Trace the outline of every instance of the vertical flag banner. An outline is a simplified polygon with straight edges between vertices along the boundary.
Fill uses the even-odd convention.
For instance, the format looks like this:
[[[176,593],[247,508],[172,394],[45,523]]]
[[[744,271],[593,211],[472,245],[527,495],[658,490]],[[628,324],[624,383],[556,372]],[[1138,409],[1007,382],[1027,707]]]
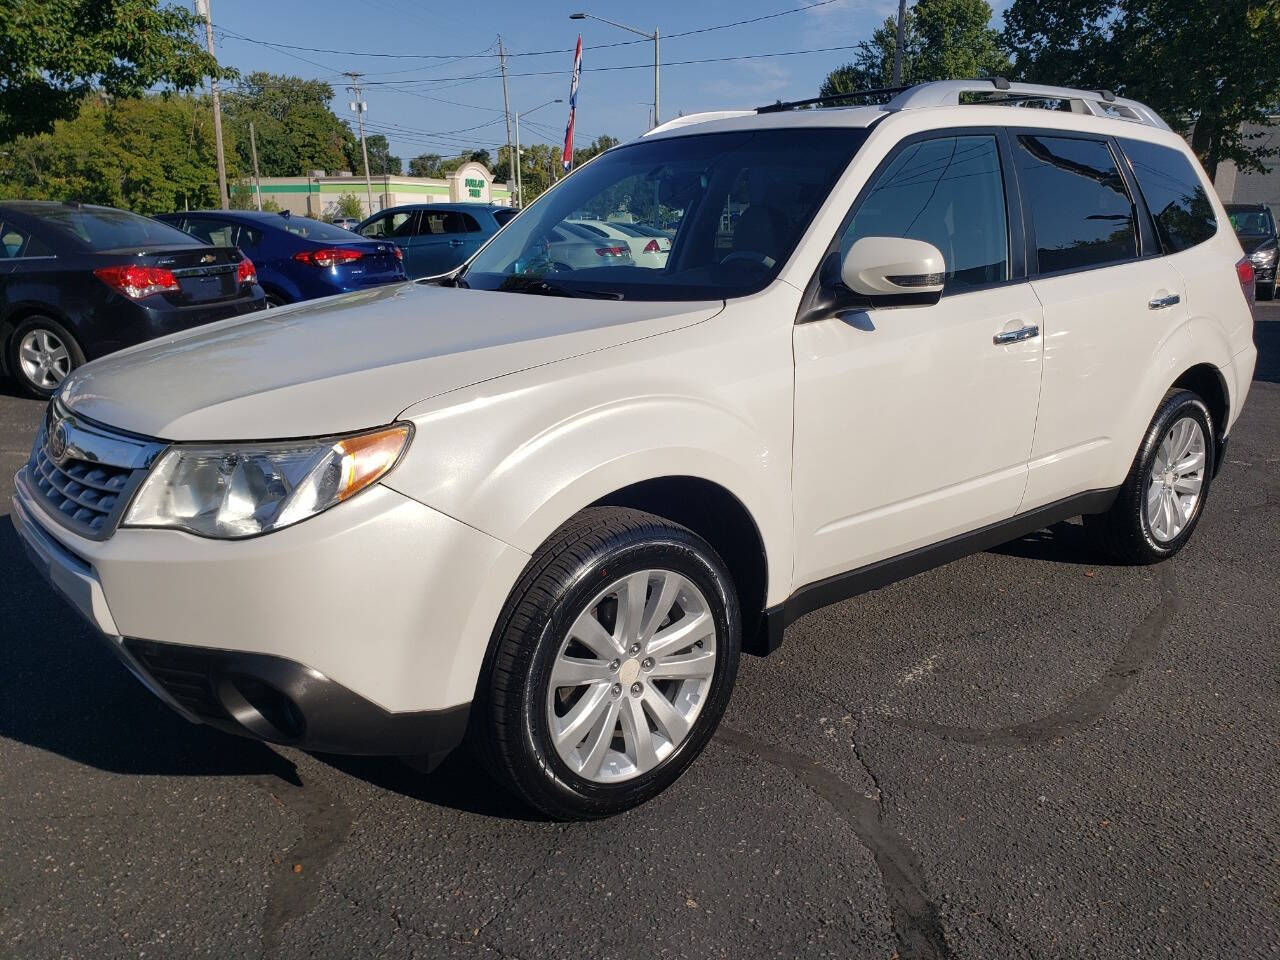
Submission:
[[[569,103],[569,116],[566,129],[565,140],[562,158],[563,171],[568,172],[573,164],[573,143],[577,96],[581,71],[582,43],[581,34],[578,34],[572,70]]]

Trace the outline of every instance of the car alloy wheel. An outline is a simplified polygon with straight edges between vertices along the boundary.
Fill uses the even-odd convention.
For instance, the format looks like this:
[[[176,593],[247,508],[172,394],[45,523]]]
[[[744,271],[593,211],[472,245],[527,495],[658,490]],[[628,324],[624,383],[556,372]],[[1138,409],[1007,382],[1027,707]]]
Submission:
[[[673,753],[688,736],[706,699],[716,664],[716,625],[705,596],[691,580],[671,570],[647,569],[619,578],[597,593],[576,619],[560,646],[551,670],[546,697],[546,716],[554,747],[561,760],[577,775],[595,783],[618,783],[648,772]]]
[[[1159,543],[1168,543],[1176,538],[1194,515],[1203,489],[1207,464],[1205,435],[1200,423],[1192,417],[1183,417],[1172,424],[1159,445],[1152,465],[1146,500],[1146,515],[1151,534]]]
[[[18,359],[23,375],[31,385],[43,390],[51,390],[57,387],[70,372],[72,365],[72,359],[68,347],[58,335],[46,329],[38,328],[27,331],[19,342]]]

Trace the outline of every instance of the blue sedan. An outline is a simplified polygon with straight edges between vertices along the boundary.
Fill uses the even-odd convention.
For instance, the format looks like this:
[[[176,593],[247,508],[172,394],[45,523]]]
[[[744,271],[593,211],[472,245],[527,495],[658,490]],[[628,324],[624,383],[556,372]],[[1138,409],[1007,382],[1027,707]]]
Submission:
[[[156,217],[200,240],[218,246],[238,247],[257,266],[258,280],[271,307],[407,279],[402,254],[396,244],[365,239],[345,229],[313,219],[281,213],[221,210],[165,214]]]
[[[369,239],[384,239],[394,243],[403,251],[406,274],[413,279],[446,273],[461,264],[518,212],[508,207],[475,203],[445,204],[430,203],[399,206],[382,211],[366,219],[355,228],[355,232]]]

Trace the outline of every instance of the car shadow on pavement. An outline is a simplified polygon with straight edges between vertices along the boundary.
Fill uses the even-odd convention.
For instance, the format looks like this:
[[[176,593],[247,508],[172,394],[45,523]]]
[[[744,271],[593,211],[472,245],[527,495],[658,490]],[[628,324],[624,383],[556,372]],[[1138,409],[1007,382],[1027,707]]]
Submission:
[[[292,760],[265,744],[187,722],[156,698],[134,678],[95,631],[85,623],[48,586],[29,561],[9,518],[0,516],[0,569],[6,573],[0,596],[0,737],[62,756],[77,763],[118,774],[162,776],[276,776],[296,786],[302,783]],[[333,768],[386,789],[431,804],[505,819],[529,819],[531,812],[495,788],[488,776],[460,751],[430,775],[417,772],[395,758],[314,756]]]
[[[1107,556],[1091,543],[1085,533],[1082,525],[1077,521],[1068,521],[1038,530],[1017,539],[990,549],[989,553],[1018,558],[1096,567],[1114,566],[1118,563]]]

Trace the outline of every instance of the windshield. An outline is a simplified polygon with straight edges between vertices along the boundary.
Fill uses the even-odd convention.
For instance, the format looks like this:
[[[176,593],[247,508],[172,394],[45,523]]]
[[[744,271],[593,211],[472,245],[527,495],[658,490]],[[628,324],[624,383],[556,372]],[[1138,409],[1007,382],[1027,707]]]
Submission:
[[[1228,216],[1237,235],[1244,236],[1269,236],[1274,235],[1275,229],[1268,210],[1248,210],[1232,209],[1228,206]]]
[[[42,210],[39,215],[41,221],[93,250],[109,250],[123,248],[145,248],[159,245],[170,246],[202,246],[200,241],[165,223],[121,210],[102,208],[61,206]]]
[[[867,135],[862,128],[789,129],[696,135],[632,143],[599,156],[536,201],[476,255],[460,284],[485,289],[653,300],[705,300],[741,296],[762,290],[781,270],[815,213]]]

